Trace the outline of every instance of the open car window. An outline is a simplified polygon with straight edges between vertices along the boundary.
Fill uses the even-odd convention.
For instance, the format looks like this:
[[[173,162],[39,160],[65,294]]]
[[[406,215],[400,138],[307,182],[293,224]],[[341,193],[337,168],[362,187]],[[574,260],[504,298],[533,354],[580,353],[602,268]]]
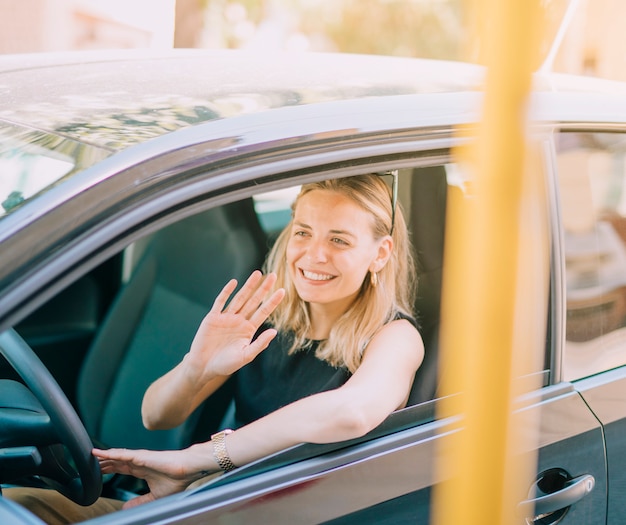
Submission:
[[[51,370],[61,375],[61,383],[73,399],[92,430],[98,429],[97,441],[110,446],[175,448],[209,436],[219,425],[226,411],[230,394],[227,389],[195,414],[188,425],[171,433],[146,431],[138,415],[143,393],[149,384],[180,361],[187,350],[197,327],[223,285],[233,276],[242,283],[252,270],[261,268],[272,242],[291,217],[291,206],[301,185],[294,185],[275,191],[266,191],[238,201],[208,209],[169,225],[136,241],[61,294],[64,306],[60,309],[56,298],[33,314],[18,327]],[[441,286],[443,276],[446,206],[450,186],[459,187],[459,172],[452,163],[424,163],[419,166],[399,169],[399,205],[403,208],[415,253],[418,281],[415,314],[426,349],[425,358],[416,378],[408,405],[418,405],[437,397]],[[135,413],[120,420],[119,413]],[[92,394],[98,387],[103,394]]]

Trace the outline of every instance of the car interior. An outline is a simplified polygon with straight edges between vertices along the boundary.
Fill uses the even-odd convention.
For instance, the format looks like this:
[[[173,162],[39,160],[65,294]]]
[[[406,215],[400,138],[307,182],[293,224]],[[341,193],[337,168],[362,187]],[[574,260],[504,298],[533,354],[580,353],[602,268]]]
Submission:
[[[171,430],[147,431],[141,423],[140,408],[143,394],[148,385],[179,362],[187,351],[198,325],[223,285],[234,276],[240,283],[255,269],[261,267],[269,247],[277,232],[259,217],[258,199],[248,198],[201,212],[165,227],[138,242],[86,275],[22,322],[15,328],[35,351],[58,381],[75,407],[95,445],[107,447],[170,449],[182,448],[208,437],[218,429],[230,403],[228,383],[206,402],[181,426]],[[363,440],[434,418],[432,409],[411,412],[413,406],[426,404],[435,397],[437,384],[437,349],[447,186],[445,165],[400,170],[399,193],[416,253],[419,282],[415,310],[426,348],[425,359],[416,376],[407,408],[395,415]],[[141,484],[130,483],[118,476],[106,486],[105,495],[124,498],[142,490]],[[267,465],[276,465],[291,461],[299,454],[316,453],[303,444],[301,451],[289,451]],[[0,377],[14,378],[14,374],[7,363],[0,362]],[[282,210],[282,217],[290,217],[287,208]]]

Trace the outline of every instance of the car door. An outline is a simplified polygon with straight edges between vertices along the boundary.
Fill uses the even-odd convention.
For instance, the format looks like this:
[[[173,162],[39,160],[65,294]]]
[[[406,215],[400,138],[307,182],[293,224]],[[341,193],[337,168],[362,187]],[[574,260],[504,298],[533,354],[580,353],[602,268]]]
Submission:
[[[168,512],[164,513],[166,502],[134,511],[118,518],[131,523],[160,519],[167,523],[217,523],[226,518],[240,522],[313,523],[428,523],[432,517],[431,498],[434,486],[446,479],[436,466],[448,446],[452,419],[438,418],[438,399],[410,406],[391,415],[379,428],[362,438],[344,443],[324,445],[304,444],[238,469],[190,492],[167,499]],[[527,480],[528,498],[522,503],[529,519],[540,523],[587,524],[606,523],[606,462],[602,427],[571,381],[557,381],[558,359],[552,357],[560,349],[558,244],[554,246],[550,294],[544,294],[550,302],[541,307],[546,313],[546,344],[523,350],[539,355],[541,364],[532,375],[536,387],[527,393],[521,411],[529,424],[519,432],[534,431],[530,425],[537,425],[535,449],[528,457],[536,459],[535,476]],[[442,160],[440,151],[430,157],[425,153],[416,165],[400,170],[400,193],[413,236],[423,279],[417,305],[418,317],[430,331],[423,331],[429,360],[418,383],[437,372],[437,333],[447,194],[457,182],[455,168],[449,155]],[[545,214],[545,227],[558,232],[556,217]]]
[[[220,523],[226,520],[238,522],[311,523],[402,523],[429,522],[431,515],[430,499],[433,487],[443,480],[434,463],[445,452],[451,420],[438,418],[438,400],[420,396],[415,404],[392,414],[378,429],[354,441],[325,445],[303,444],[236,470],[193,490],[97,520],[101,523]],[[185,186],[184,198],[199,209],[254,194],[253,185],[263,192],[325,177],[335,177],[371,171],[400,170],[400,199],[408,216],[422,274],[417,308],[428,356],[416,386],[437,375],[439,297],[443,258],[447,196],[457,185],[448,136],[437,131],[435,146],[422,146],[423,132],[414,140],[402,135],[395,146],[393,133],[368,134],[363,144],[350,135],[343,144],[340,139],[318,144],[306,163],[301,156],[295,169],[292,162],[282,174],[274,165],[255,164],[254,181],[242,168],[229,170],[228,177],[208,179],[214,202],[197,203],[209,193],[199,185],[192,199]],[[606,510],[606,471],[602,427],[571,382],[558,382],[558,360],[551,357],[560,348],[559,297],[559,265],[553,261],[551,303],[540,306],[546,313],[547,344],[524,350],[540,356],[541,365],[534,373],[541,386],[527,394],[524,413],[539,423],[537,479],[528,479],[528,508],[534,507],[536,497],[555,492],[553,499],[541,500],[542,523],[604,523]],[[396,148],[372,158],[362,155],[366,145],[379,146],[383,139]],[[174,206],[177,193],[168,191],[168,205]],[[554,221],[546,215],[544,225],[557,231]],[[273,150],[273,158],[281,158],[280,144]],[[332,152],[331,160],[322,158],[325,151]],[[253,156],[245,160],[250,164],[257,160]],[[531,518],[537,515],[536,509],[529,511]],[[197,180],[205,176],[198,170]]]
[[[626,188],[624,132],[620,130],[603,131],[599,129],[593,132],[562,131],[557,142],[557,162],[563,223],[566,270],[566,337],[564,345],[562,376],[573,383],[602,425],[606,447],[608,486],[607,523],[620,523],[626,512],[626,502],[624,498],[626,443],[624,436],[626,429],[626,287]]]

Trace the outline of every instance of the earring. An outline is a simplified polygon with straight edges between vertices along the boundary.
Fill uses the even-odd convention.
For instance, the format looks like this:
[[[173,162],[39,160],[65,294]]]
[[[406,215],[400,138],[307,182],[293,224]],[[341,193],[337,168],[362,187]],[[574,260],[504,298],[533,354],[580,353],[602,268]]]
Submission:
[[[370,274],[370,281],[372,286],[375,287],[377,286],[378,282],[378,277],[376,272],[371,271]]]

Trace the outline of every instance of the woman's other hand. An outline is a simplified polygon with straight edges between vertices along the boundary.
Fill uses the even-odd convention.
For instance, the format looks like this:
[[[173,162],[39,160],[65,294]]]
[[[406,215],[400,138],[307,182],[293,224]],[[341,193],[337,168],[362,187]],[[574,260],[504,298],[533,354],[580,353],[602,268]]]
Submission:
[[[132,499],[124,504],[125,509],[185,490],[191,483],[210,473],[193,464],[200,458],[190,449],[183,450],[161,451],[121,449],[93,449],[92,454],[98,458],[103,474],[118,473],[132,476],[143,479],[147,482],[150,492]]]

